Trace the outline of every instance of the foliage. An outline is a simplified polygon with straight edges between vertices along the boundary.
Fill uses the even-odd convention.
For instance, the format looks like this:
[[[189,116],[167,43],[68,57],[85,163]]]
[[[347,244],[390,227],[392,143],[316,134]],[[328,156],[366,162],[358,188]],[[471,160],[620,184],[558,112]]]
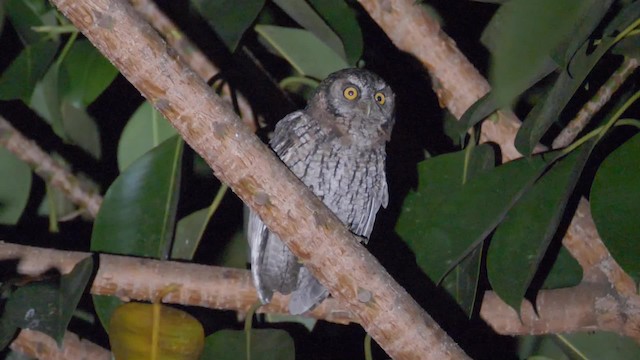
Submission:
[[[640,211],[640,141],[637,116],[638,82],[626,84],[578,140],[563,149],[533,155],[537,143],[548,145],[593,93],[623,56],[638,56],[638,30],[640,1],[609,0],[535,1],[497,1],[502,5],[473,4],[495,14],[484,26],[481,40],[491,53],[489,75],[493,90],[446,130],[451,137],[442,143],[460,143],[463,147],[420,145],[438,154],[389,175],[391,186],[397,177],[415,172],[418,180],[398,206],[394,229],[414,255],[417,267],[450,295],[469,317],[477,316],[479,294],[490,287],[509,305],[518,309],[523,298],[543,288],[570,287],[583,278],[577,262],[558,244],[580,196],[589,196],[598,232],[621,267],[638,282],[640,275],[637,216]],[[163,259],[175,259],[244,267],[246,249],[238,200],[225,195],[226,187],[198,169],[202,162],[148,103],[122,95],[116,69],[45,0],[10,0],[0,3],[0,21],[8,20],[0,42],[0,51],[12,59],[3,60],[0,78],[0,111],[29,136],[46,140],[47,147],[69,156],[73,169],[87,170],[105,189],[104,201],[89,236],[75,238],[73,249]],[[362,19],[368,15],[351,1],[336,0],[212,1],[190,0],[191,10],[179,23],[196,23],[198,33],[215,32],[215,46],[226,48],[221,58],[231,70],[222,75],[233,84],[233,72],[248,73],[247,66],[263,75],[241,90],[258,105],[264,92],[279,94],[282,104],[279,118],[291,109],[284,89],[296,100],[308,93],[308,89],[335,70],[372,63],[387,75],[399,94],[399,106],[410,105],[413,92],[403,86],[413,74],[402,56],[389,54],[378,29]],[[37,328],[61,340],[93,269],[88,259],[70,273],[21,284],[15,274],[3,273],[0,341],[4,347],[14,336],[17,328]],[[199,318],[207,331],[202,358],[245,358],[248,349],[253,358],[314,358],[297,342],[322,332],[304,317],[267,318],[259,325],[278,329],[250,329],[251,344],[246,346],[247,333],[233,329],[239,325],[215,311]],[[4,148],[0,148],[0,174],[12,174],[0,180],[0,235],[22,233],[25,228],[42,224],[32,204],[56,200],[48,185],[34,179],[27,166]],[[621,342],[618,348],[594,353],[594,357],[631,358],[640,351],[612,333],[522,338],[519,357],[570,358],[576,352],[592,353],[592,343]],[[514,109],[524,120],[515,144],[526,157],[504,164],[491,145],[477,145],[481,121],[498,109]],[[98,315],[106,332],[121,301],[114,297],[95,296],[93,306],[83,302],[78,310]],[[400,108],[395,142],[402,142],[414,130],[402,117],[426,119],[426,114],[409,115]],[[35,130],[33,135],[4,109],[15,108]],[[31,310],[39,324],[24,321]],[[48,214],[54,223],[60,221],[54,210]],[[110,331],[111,338],[127,338],[121,334]],[[56,310],[40,318],[43,308]],[[59,240],[45,229],[37,232]],[[392,141],[390,149],[404,149]],[[152,308],[141,304],[141,314]],[[81,228],[86,220],[73,219]]]

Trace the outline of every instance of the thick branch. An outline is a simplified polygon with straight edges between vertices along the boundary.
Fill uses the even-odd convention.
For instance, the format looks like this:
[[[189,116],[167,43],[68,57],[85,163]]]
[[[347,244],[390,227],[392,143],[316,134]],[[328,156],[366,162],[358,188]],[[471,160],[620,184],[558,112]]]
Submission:
[[[188,65],[203,79],[207,81],[220,73],[220,71],[161,10],[158,7],[155,3],[150,0],[130,0],[133,6],[163,37]],[[233,94],[228,84],[225,84],[221,90],[221,97],[230,103],[233,103],[232,96],[236,96],[237,102],[243,122],[255,131],[258,123],[251,116],[253,112],[249,103],[246,98],[239,93]]]
[[[34,142],[25,137],[10,124],[7,120],[0,116],[0,146],[4,146],[17,157],[26,163],[41,177],[47,182],[64,193],[73,203],[85,209],[94,219],[102,203],[102,197],[98,194],[88,189],[83,184],[81,180],[76,177],[45,152]]]
[[[441,30],[439,22],[429,15],[419,2],[411,0],[359,0],[360,3],[399,49],[415,56],[430,73],[434,89],[441,105],[446,107],[456,118],[460,118],[468,108],[490,90],[490,86],[486,80],[457,47],[454,40]],[[515,136],[520,126],[519,121],[511,111],[502,111],[497,122],[487,121],[483,122],[481,140],[494,142],[500,146],[504,162],[521,157],[514,145]]]
[[[491,319],[490,324],[497,333],[515,335],[538,335],[554,333],[581,331],[593,331],[598,330],[615,332],[621,335],[631,337],[640,343],[640,299],[636,296],[622,297],[606,283],[595,283],[583,282],[574,288],[540,291],[536,297],[535,311],[533,305],[525,299],[522,304],[520,316],[515,310],[505,303],[493,292],[489,291],[485,293],[480,315],[486,319]]]
[[[228,184],[240,198],[258,213],[271,230],[275,232],[331,293],[354,313],[367,332],[394,358],[467,358],[464,353],[389,275],[344,226],[273,154],[208,87],[200,78],[167,51],[166,44],[135,12],[129,4],[114,0],[74,1],[54,0],[53,2],[121,72],[124,76],[168,118],[191,147],[199,153],[213,169],[217,177]],[[358,301],[359,291],[369,291],[372,295],[371,301],[365,303]]]
[[[95,295],[111,295],[127,300],[154,301],[158,294],[170,285],[178,285],[178,290],[163,298],[163,302],[183,305],[200,306],[214,309],[247,312],[258,300],[249,271],[240,269],[226,268],[185,263],[100,254],[99,267],[90,291]],[[0,261],[19,260],[17,271],[21,274],[33,276],[41,274],[50,269],[56,269],[63,274],[69,273],[78,262],[92,254],[88,253],[65,251],[40,248],[0,242]],[[308,316],[337,323],[344,324],[356,321],[352,314],[334,299],[328,299],[315,309]],[[257,312],[287,314],[288,297],[277,294],[269,305],[261,307]]]
[[[100,360],[110,360],[112,357],[109,351],[101,347],[86,340],[82,340],[75,334],[68,332],[65,333],[62,346],[59,348],[55,340],[47,335],[40,332],[26,329],[21,331],[18,336],[12,343],[10,347],[12,350],[20,352],[34,358],[49,360],[85,359]]]

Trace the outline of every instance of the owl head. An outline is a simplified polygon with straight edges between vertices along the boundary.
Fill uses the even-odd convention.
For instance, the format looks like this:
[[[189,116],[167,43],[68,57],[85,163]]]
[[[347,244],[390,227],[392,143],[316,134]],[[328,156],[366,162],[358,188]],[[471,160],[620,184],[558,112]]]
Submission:
[[[345,134],[356,144],[371,145],[388,141],[394,124],[394,114],[395,96],[391,88],[378,75],[363,69],[346,69],[335,72],[322,81],[309,101],[307,111],[324,126],[337,127],[337,131]]]

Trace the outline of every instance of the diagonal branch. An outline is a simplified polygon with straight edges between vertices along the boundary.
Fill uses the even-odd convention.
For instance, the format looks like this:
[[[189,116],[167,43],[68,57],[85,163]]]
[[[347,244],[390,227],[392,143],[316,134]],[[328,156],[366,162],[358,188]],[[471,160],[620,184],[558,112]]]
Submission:
[[[4,147],[30,166],[34,171],[48,183],[61,191],[68,199],[88,212],[91,217],[95,218],[102,203],[102,197],[98,194],[84,186],[81,180],[67,170],[54,159],[45,152],[34,142],[23,135],[10,124],[4,117],[0,116],[0,146]]]
[[[140,18],[129,4],[114,0],[75,1],[55,0],[52,1],[121,72],[128,80],[167,117],[189,145],[203,157],[212,168],[216,176],[229,185],[242,200],[258,213],[270,229],[274,231],[330,292],[356,316],[365,329],[389,355],[397,359],[422,357],[435,359],[466,358],[464,353],[404,290],[389,275],[376,260],[343,225],[273,154],[238,118],[228,106],[194,73],[180,61],[171,55],[162,39]],[[362,290],[372,294],[371,301],[360,302],[357,296]]]

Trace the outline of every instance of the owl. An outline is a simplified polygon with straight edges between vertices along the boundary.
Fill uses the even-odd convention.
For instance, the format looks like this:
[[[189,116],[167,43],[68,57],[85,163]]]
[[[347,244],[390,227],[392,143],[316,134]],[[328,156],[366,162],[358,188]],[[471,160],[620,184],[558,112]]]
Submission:
[[[283,118],[276,126],[270,145],[279,157],[289,168],[354,233],[367,241],[372,231],[377,211],[388,204],[388,191],[385,173],[385,146],[390,137],[394,121],[394,92],[378,75],[363,69],[345,69],[332,74],[319,84],[304,110],[296,111]],[[275,291],[291,295],[288,307],[291,314],[302,314],[323,301],[330,294],[297,259],[282,241],[266,227],[256,213],[251,212],[247,231],[253,280],[262,303],[268,303]]]

